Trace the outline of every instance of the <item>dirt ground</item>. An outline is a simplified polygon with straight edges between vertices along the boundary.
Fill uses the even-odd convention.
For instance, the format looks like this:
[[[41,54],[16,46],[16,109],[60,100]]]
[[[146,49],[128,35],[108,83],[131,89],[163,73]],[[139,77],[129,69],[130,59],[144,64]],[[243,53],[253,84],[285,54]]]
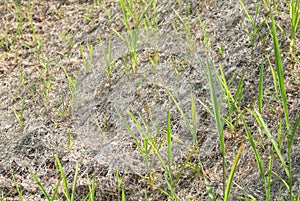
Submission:
[[[139,135],[127,112],[134,114],[139,121],[145,120],[151,133],[157,133],[157,137],[163,142],[167,123],[167,112],[170,110],[172,133],[192,147],[194,141],[185,123],[170,96],[169,91],[173,94],[190,121],[191,119],[191,92],[202,101],[208,103],[210,99],[209,88],[200,64],[199,59],[208,67],[206,60],[210,56],[217,67],[222,64],[227,80],[236,75],[231,88],[234,92],[244,72],[242,108],[252,107],[252,102],[257,99],[260,67],[263,59],[270,57],[270,62],[274,63],[271,39],[263,19],[268,13],[261,4],[257,21],[261,26],[260,33],[266,40],[256,36],[252,45],[245,30],[251,28],[238,1],[181,1],[180,8],[177,1],[170,2],[166,0],[157,1],[157,30],[140,30],[137,52],[138,56],[138,65],[135,73],[128,73],[122,64],[126,61],[127,46],[113,30],[118,31],[125,38],[129,37],[123,22],[122,12],[118,0],[102,1],[100,7],[96,8],[91,1],[74,0],[68,1],[35,1],[32,16],[34,31],[26,15],[22,25],[16,20],[17,12],[11,1],[2,0],[0,7],[1,25],[0,40],[4,38],[7,31],[7,38],[0,48],[0,197],[9,192],[6,200],[19,200],[13,176],[22,190],[24,200],[44,200],[45,198],[30,174],[30,169],[36,174],[47,191],[53,190],[60,176],[55,164],[55,154],[59,157],[71,187],[75,172],[77,161],[79,165],[76,200],[81,200],[89,193],[88,180],[95,176],[98,182],[95,200],[120,200],[120,192],[116,180],[116,169],[124,178],[123,185],[127,200],[145,200],[145,194],[151,200],[167,200],[166,195],[148,185],[139,175],[147,176],[147,169],[144,160],[120,116],[126,121],[139,140],[145,137]],[[244,147],[231,191],[231,200],[239,200],[238,196],[252,195],[256,200],[264,200],[264,189],[250,144],[247,140],[242,125],[238,125],[235,136],[226,136],[226,142],[228,173],[234,161],[239,146],[243,141]],[[198,123],[197,137],[199,141],[202,162],[214,192],[218,198],[223,198],[222,171],[222,159],[215,124],[207,111],[196,100]],[[282,33],[278,31],[282,54],[291,122],[294,123],[299,114],[300,102],[300,64],[292,64],[288,58],[289,52],[289,45]],[[209,200],[203,177],[199,177],[187,167],[176,186],[175,190],[180,200]],[[272,96],[274,89],[270,68],[266,65],[264,88],[264,117],[271,131],[276,135],[282,113],[279,105]],[[300,157],[299,140],[299,130],[296,135],[292,153],[293,160],[294,190],[299,190],[300,180]],[[150,172],[157,175],[156,186],[166,190],[168,185],[164,181],[164,172],[162,166],[152,154]],[[185,38],[184,28],[174,10],[186,21],[190,15],[191,36],[197,54],[189,54],[189,43]],[[107,77],[103,48],[106,49],[110,39],[112,43],[112,59],[115,63],[111,79]],[[174,142],[172,149],[176,163],[183,164],[189,152],[181,143]],[[280,180],[274,176],[271,188],[272,200],[288,193]],[[279,5],[276,19],[286,31],[289,17],[286,5]],[[258,132],[258,126],[250,115],[246,115],[252,134],[259,144],[261,139]],[[271,144],[267,139],[261,142],[260,150],[268,160]],[[158,50],[159,60],[155,72],[149,61],[149,56],[155,56],[154,48]],[[284,172],[277,158],[274,159],[274,171],[285,179]],[[244,0],[245,4],[251,14],[255,13],[256,5],[251,1]],[[227,110],[219,89],[217,89],[223,113]],[[208,36],[211,50],[206,51],[203,41]],[[160,150],[162,157],[166,157],[167,147],[164,143]],[[23,127],[16,117],[23,111]],[[73,79],[77,90],[71,91],[72,85],[67,77]],[[89,59],[88,46],[93,46],[93,56]],[[35,43],[34,32],[39,36],[41,43]],[[24,1],[21,9],[28,9],[28,2]],[[197,157],[191,157],[190,162],[197,164]],[[178,72],[175,66],[183,66],[183,70]],[[69,147],[68,134],[74,144]],[[87,59],[83,58],[81,50],[87,55]],[[225,133],[229,133],[229,128],[224,127]],[[286,139],[282,149],[287,148]],[[207,36],[203,34],[204,24]],[[223,54],[218,53],[222,46]],[[63,197],[61,188],[58,193]],[[149,15],[153,15],[153,11],[149,10]],[[51,86],[45,84],[46,79]]]

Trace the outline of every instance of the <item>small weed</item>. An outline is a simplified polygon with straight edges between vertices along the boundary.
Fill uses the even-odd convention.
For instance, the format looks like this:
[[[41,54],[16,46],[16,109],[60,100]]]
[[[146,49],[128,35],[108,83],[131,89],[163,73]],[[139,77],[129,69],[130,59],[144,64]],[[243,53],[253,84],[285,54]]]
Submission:
[[[93,21],[93,9],[90,9],[85,6],[85,15],[82,17],[88,21],[91,21],[89,22]]]
[[[74,35],[69,37],[68,34],[68,32],[64,33],[66,34],[59,32],[58,34],[59,36],[67,41],[68,45],[67,51],[65,53],[61,53],[62,55],[66,55],[65,54],[70,58],[72,51],[72,50],[74,46]]]
[[[85,199],[83,200],[85,200],[89,199],[87,200],[92,201],[96,200],[95,196],[96,188],[97,187],[99,183],[96,180],[96,176],[95,172],[92,180],[92,182],[90,179],[87,173],[87,177],[89,192]]]
[[[22,130],[23,130],[24,126],[24,119],[25,103],[26,97],[23,97],[21,101],[21,108],[18,112],[14,107],[13,110],[14,114],[18,121]]]
[[[264,22],[258,25],[257,23],[257,19],[260,11],[259,10],[259,6],[260,2],[258,1],[256,4],[256,8],[254,16],[251,16],[248,11],[242,0],[239,0],[240,3],[243,9],[247,19],[250,22],[252,30],[249,30],[245,25],[245,30],[248,36],[252,46],[252,55],[254,50],[255,44],[255,39],[258,37],[263,38],[261,35],[260,31],[262,26],[263,26]],[[265,0],[264,3],[266,2]],[[266,4],[265,5],[266,7]]]
[[[103,1],[102,3],[102,7],[107,15],[109,20],[112,18],[112,8],[111,7],[109,8],[106,7]]]
[[[8,36],[8,26],[9,25],[5,24],[5,32],[3,37],[4,38],[0,40],[0,46],[5,46],[5,50],[8,51],[9,51],[10,47],[10,44]]]
[[[50,105],[49,104],[49,96],[51,89],[51,82],[52,78],[49,75],[49,64],[47,63],[41,63],[43,70],[42,70],[37,66],[36,68],[40,75],[39,89],[41,96],[42,96],[46,106]]]
[[[19,74],[21,82],[21,86],[33,97],[34,97],[34,93],[31,88],[26,85],[26,82],[25,77],[24,77],[22,68],[20,68],[20,73]]]
[[[108,80],[111,81],[111,78],[113,70],[114,65],[114,61],[112,61],[112,42],[110,38],[108,41],[108,45],[109,46],[105,47],[103,41],[101,41],[102,51],[102,52],[104,56],[106,67],[106,72],[105,70]]]
[[[71,132],[69,129],[68,134],[68,149],[72,149],[74,142],[75,141],[72,141],[71,137],[72,139]]]
[[[117,186],[118,190],[118,200],[125,200],[125,190],[123,186],[122,188],[122,184],[126,174],[122,174],[124,175],[120,178],[119,174],[120,176],[120,174],[117,168],[115,175],[116,175]],[[120,197],[121,194],[121,199]]]
[[[87,53],[84,53],[82,45],[80,45],[80,49],[81,57],[83,60],[83,65],[85,72],[89,72],[91,70],[93,63],[93,54],[94,46],[92,45],[87,45],[88,53],[88,55],[85,54]]]
[[[76,91],[76,86],[74,78],[69,76],[68,72],[67,71],[63,65],[62,68],[67,78],[69,87],[69,94],[70,92],[69,101],[70,105],[71,103],[72,113],[73,111],[73,105],[74,95]]]

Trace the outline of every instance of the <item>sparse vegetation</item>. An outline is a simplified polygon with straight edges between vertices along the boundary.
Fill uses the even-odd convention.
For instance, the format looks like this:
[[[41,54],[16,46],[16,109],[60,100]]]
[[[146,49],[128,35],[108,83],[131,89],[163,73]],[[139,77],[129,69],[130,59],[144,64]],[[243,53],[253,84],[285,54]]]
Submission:
[[[300,0],[276,1],[263,0],[255,3],[244,0],[237,1],[242,15],[238,22],[223,18],[224,22],[241,24],[240,31],[249,42],[250,52],[244,51],[252,60],[238,58],[234,72],[229,72],[229,61],[234,53],[226,41],[213,41],[213,33],[200,12],[212,12],[218,1],[199,2],[194,14],[194,2],[178,1],[172,4],[170,15],[174,16],[166,27],[158,18],[165,13],[157,0],[133,0],[107,1],[96,0],[72,6],[68,1],[48,2],[6,0],[0,7],[2,17],[0,37],[0,82],[11,83],[0,85],[1,116],[0,123],[2,135],[9,134],[0,144],[9,151],[2,153],[7,157],[14,152],[17,142],[23,142],[29,154],[35,153],[35,149],[50,150],[52,154],[50,162],[35,155],[28,158],[32,161],[25,170],[13,169],[6,172],[0,168],[0,196],[1,200],[90,200],[196,200],[205,198],[209,200],[285,200],[300,201],[299,166],[299,131],[300,124],[299,101],[300,75],[299,42]],[[86,153],[82,144],[78,145],[83,132],[91,130],[77,130],[76,118],[88,119],[90,115],[96,127],[99,137],[104,143],[94,149],[107,146],[117,138],[119,144],[130,137],[130,145],[121,147],[139,154],[133,163],[143,163],[144,171],[131,166],[120,166],[101,174],[93,167],[85,167],[84,162],[96,155],[76,157],[74,152]],[[98,79],[89,81],[94,94],[99,86],[105,93],[111,93],[123,75],[129,80],[139,76],[146,80],[151,78],[150,90],[140,83],[136,86],[135,99],[147,97],[145,102],[141,101],[143,111],[135,111],[132,103],[125,113],[108,101],[103,106],[99,103],[93,105],[95,114],[89,111],[75,114],[85,103],[79,97],[78,83],[88,75],[98,73],[107,84],[101,85]],[[195,85],[189,89],[190,101],[184,106],[174,90],[160,85],[166,81],[156,76],[161,64],[170,61],[178,83],[188,80]],[[188,50],[182,50],[184,57],[168,49],[162,52],[158,46],[162,31],[169,34],[176,33],[187,43]],[[35,133],[38,127],[31,124],[34,118],[41,119],[40,115],[46,116],[45,125],[59,130],[61,137],[50,137],[55,132]],[[198,87],[197,83],[189,73],[196,66],[207,85]],[[66,20],[68,10],[78,9],[77,27]],[[46,30],[48,17],[59,19],[62,24],[52,31]],[[159,119],[155,110],[159,105],[160,97],[168,99],[170,106],[161,109]],[[257,180],[246,186],[240,185],[235,178],[242,180],[252,173]],[[117,47],[112,39],[118,40],[125,44],[127,49],[120,57],[116,53]],[[204,154],[203,144],[217,140],[213,152]],[[122,123],[126,135],[118,135],[114,129],[118,121]],[[40,149],[35,139],[26,140],[29,135],[45,137]],[[104,37],[106,33],[94,31],[96,26],[106,26],[109,30],[108,36]],[[26,184],[16,176],[27,171],[26,182],[31,179],[32,183]],[[138,72],[145,65],[151,66],[153,70]],[[101,107],[106,107],[114,115],[108,116]],[[252,70],[246,69],[247,62],[261,62],[251,64]],[[209,97],[203,97],[195,92],[204,93],[208,90]],[[108,182],[106,188],[111,188],[109,193],[100,182]],[[5,176],[11,182],[9,186],[2,180]],[[55,176],[47,176],[49,169],[55,172]],[[39,111],[31,115],[31,109],[36,107]],[[218,137],[209,142],[204,139],[213,138],[215,133]],[[115,153],[109,153],[112,161],[116,158]],[[228,33],[229,40],[239,40]],[[183,139],[182,135],[189,135],[192,140]],[[94,57],[99,50],[103,58]],[[186,133],[181,133],[178,127],[184,127]],[[140,41],[145,34],[148,41]],[[85,185],[86,191],[80,191],[80,187]],[[19,123],[17,135],[14,126]],[[60,44],[49,48],[48,44]],[[90,38],[84,38],[87,33],[91,34]],[[15,119],[8,117],[11,112]],[[120,156],[119,160],[129,160]],[[47,167],[41,169],[40,163]],[[211,125],[204,124],[209,120]],[[98,19],[100,12],[103,17]],[[68,154],[68,159],[62,160]]]

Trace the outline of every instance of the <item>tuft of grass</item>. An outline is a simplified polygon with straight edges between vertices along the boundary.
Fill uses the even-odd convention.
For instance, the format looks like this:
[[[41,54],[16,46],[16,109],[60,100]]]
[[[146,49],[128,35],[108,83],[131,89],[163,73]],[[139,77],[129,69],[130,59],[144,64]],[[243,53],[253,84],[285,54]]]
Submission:
[[[71,191],[70,193],[67,177],[66,179],[65,173],[61,164],[58,156],[56,154],[55,159],[55,163],[60,173],[61,177],[57,182],[56,186],[53,191],[49,194],[40,182],[38,178],[32,170],[30,170],[30,172],[34,180],[44,195],[47,200],[47,201],[62,200],[72,201],[77,200],[76,195],[76,187],[78,175],[78,164],[77,162],[75,172],[74,179],[72,185]],[[84,200],[94,201],[95,199],[95,191],[98,184],[96,181],[96,176],[95,173],[92,180],[90,180],[88,174],[87,176],[89,192],[86,196]],[[62,185],[64,195],[65,197],[64,198],[60,198],[58,194],[59,187],[61,187],[61,183],[63,180],[63,187]]]
[[[295,59],[293,59],[295,56],[295,46],[297,37],[297,32],[300,20],[300,0],[290,0],[288,3],[289,8],[290,12],[290,22],[291,28],[290,45],[290,53],[292,57],[292,60],[295,61]]]
[[[140,25],[143,21],[144,19],[148,20],[148,23],[146,23],[145,26],[148,24],[149,26],[149,17],[148,19],[147,17],[147,12],[152,8],[154,8],[154,12],[155,12],[156,6],[156,0],[152,0],[147,4],[140,2],[140,4],[135,2],[132,0],[120,0],[120,5],[122,10],[123,18],[123,23],[127,31],[128,36],[127,37],[129,38],[124,38],[118,31],[113,28],[112,29],[119,38],[125,42],[128,48],[128,54],[126,60],[126,64],[125,64],[128,68],[128,63],[130,68],[129,69],[134,71],[137,67],[138,63],[137,58],[137,42],[139,35],[139,31]],[[146,26],[146,30],[150,28]],[[138,11],[143,11],[141,12]]]

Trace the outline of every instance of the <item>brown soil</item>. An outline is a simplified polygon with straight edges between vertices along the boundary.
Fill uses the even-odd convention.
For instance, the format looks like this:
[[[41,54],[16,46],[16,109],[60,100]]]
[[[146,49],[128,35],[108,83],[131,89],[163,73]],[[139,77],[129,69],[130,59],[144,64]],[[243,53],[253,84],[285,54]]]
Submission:
[[[150,30],[140,29],[137,48],[138,60],[136,71],[132,72],[122,65],[128,60],[128,47],[111,29],[117,30],[125,38],[129,37],[123,22],[122,12],[118,1],[103,1],[99,9],[90,2],[79,0],[69,1],[35,1],[32,17],[36,35],[40,37],[41,43],[34,43],[34,32],[26,15],[20,29],[16,16],[17,12],[11,0],[0,5],[1,26],[0,39],[4,39],[7,27],[7,38],[0,48],[0,196],[10,192],[6,200],[19,200],[13,175],[23,193],[23,200],[44,200],[45,198],[30,174],[30,169],[37,175],[47,192],[52,192],[60,176],[55,164],[55,154],[59,157],[71,187],[75,172],[77,161],[79,165],[76,200],[81,200],[89,193],[88,180],[95,176],[98,183],[95,200],[120,200],[120,193],[116,180],[116,169],[124,178],[123,185],[127,200],[145,200],[145,193],[152,200],[167,200],[168,198],[156,188],[152,187],[141,176],[156,175],[156,186],[168,191],[167,185],[164,181],[164,171],[156,156],[150,153],[150,164],[148,168],[131,135],[120,116],[127,122],[129,127],[139,140],[157,137],[158,143],[165,142],[165,131],[167,124],[167,111],[171,112],[171,126],[173,134],[188,145],[193,146],[193,139],[185,123],[169,94],[170,91],[181,106],[187,117],[191,122],[191,91],[196,98],[198,124],[197,137],[200,143],[201,160],[214,192],[218,198],[223,198],[222,171],[222,158],[214,121],[197,100],[208,103],[210,99],[209,88],[196,53],[205,66],[209,66],[206,59],[211,57],[216,67],[222,64],[227,80],[236,75],[231,88],[234,92],[244,71],[242,108],[252,107],[252,102],[256,100],[258,92],[259,73],[262,59],[269,58],[274,63],[271,38],[263,19],[268,13],[261,4],[257,21],[260,26],[259,35],[254,38],[254,47],[249,41],[246,29],[252,30],[238,1],[192,1],[188,4],[182,0],[179,8],[177,1],[170,2],[162,0],[157,3],[157,16],[158,30]],[[244,142],[244,148],[235,176],[231,192],[231,200],[239,200],[238,196],[251,195],[258,200],[264,200],[264,189],[253,152],[244,132],[242,125],[238,125],[235,135],[226,137],[226,157],[228,174],[233,163],[240,144]],[[292,64],[289,59],[288,42],[282,33],[278,30],[282,56],[292,126],[299,114],[300,102],[299,86],[300,82],[300,64]],[[203,177],[187,168],[174,188],[180,200],[209,200]],[[270,68],[266,65],[265,69],[264,96],[264,117],[275,137],[283,114],[278,103],[272,96],[274,89]],[[258,132],[258,126],[250,115],[246,115],[253,137],[260,143],[260,150],[268,161],[271,145],[267,138],[261,138]],[[299,130],[296,135],[292,151],[294,182],[294,191],[298,190],[300,183]],[[172,146],[175,164],[183,165],[189,152],[185,146],[175,140]],[[108,40],[112,40],[112,59],[115,63],[111,79],[107,78],[103,47],[107,50]],[[196,51],[192,54],[189,50],[189,43],[185,38],[184,28],[174,10],[186,21],[190,15],[191,36]],[[135,115],[140,122],[144,120],[153,136],[141,136],[129,117],[127,110]],[[288,193],[280,180],[274,175],[271,190],[272,200]],[[289,17],[286,5],[279,5],[276,20],[288,31]],[[274,162],[274,171],[286,180],[285,173],[276,156]],[[88,45],[94,45],[92,60],[84,60],[80,52],[81,47],[88,57]],[[210,43],[210,51],[205,51],[203,28],[204,23]],[[64,70],[75,80],[76,90],[71,95],[69,82]],[[149,56],[153,58],[157,52],[159,59],[155,72],[150,64]],[[252,16],[255,12],[255,4],[250,1],[243,1]],[[224,115],[227,110],[219,88],[218,93]],[[22,127],[16,117],[22,110],[22,101],[24,106]],[[159,151],[162,157],[166,159],[167,147],[164,143]],[[68,132],[74,145],[68,148]],[[21,8],[24,12],[29,4],[25,1]],[[191,163],[198,164],[197,157],[190,158]],[[282,150],[286,149],[287,141],[285,139]],[[219,54],[219,47],[223,47],[223,54]],[[47,87],[44,80],[48,80],[51,86]],[[64,193],[59,188],[59,193],[62,198]],[[149,9],[149,16],[153,15],[153,10]],[[229,129],[225,127],[225,133],[229,133]],[[283,150],[283,155],[287,158],[287,153]],[[139,3],[140,9],[145,5]],[[178,66],[184,69],[179,72]],[[87,69],[83,63],[87,61]]]

